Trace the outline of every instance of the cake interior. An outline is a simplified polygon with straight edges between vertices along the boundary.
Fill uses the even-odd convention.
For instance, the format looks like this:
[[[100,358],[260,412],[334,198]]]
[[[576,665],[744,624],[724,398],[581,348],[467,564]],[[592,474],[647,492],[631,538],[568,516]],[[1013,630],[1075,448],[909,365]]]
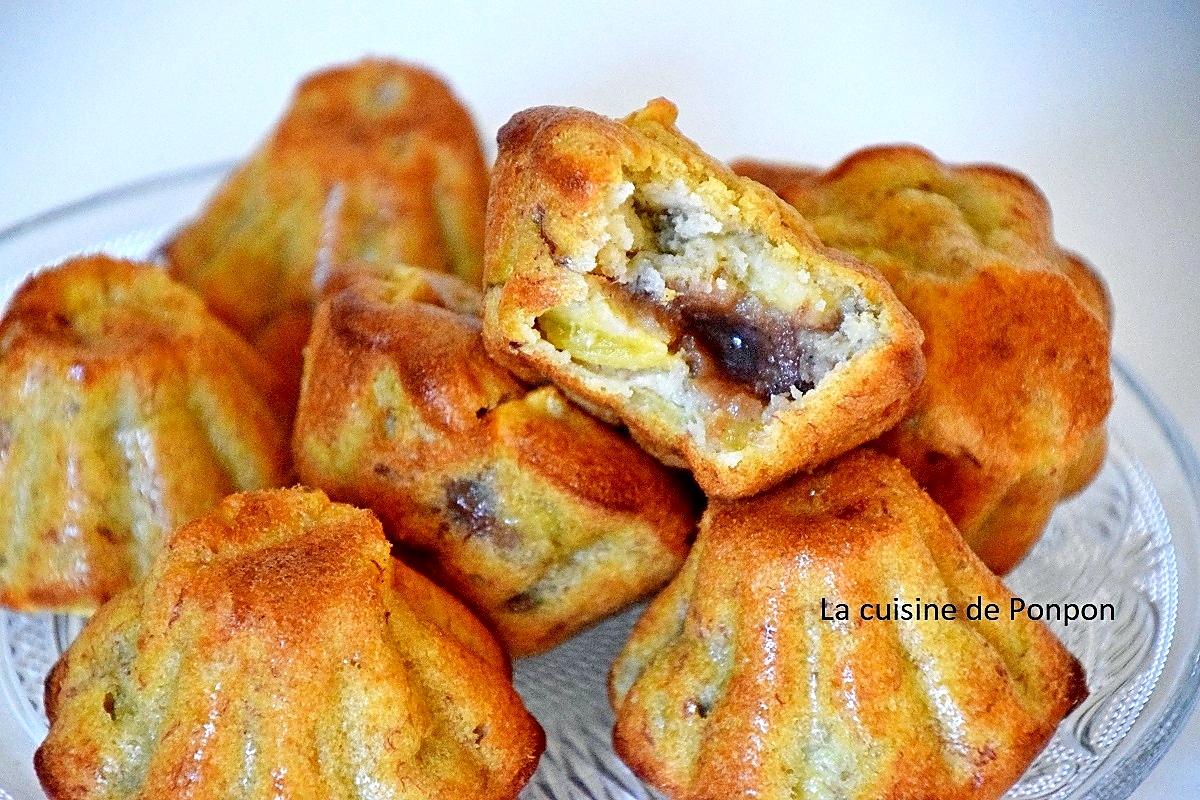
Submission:
[[[880,316],[854,284],[818,275],[794,245],[774,242],[751,227],[732,200],[732,190],[713,177],[692,189],[682,180],[629,175],[629,179],[614,186],[588,245],[562,259],[565,266],[581,275],[588,286],[585,296],[543,312],[536,322],[541,335],[575,364],[639,407],[656,414],[707,447],[735,456],[774,415],[817,389],[829,374],[882,340]]]

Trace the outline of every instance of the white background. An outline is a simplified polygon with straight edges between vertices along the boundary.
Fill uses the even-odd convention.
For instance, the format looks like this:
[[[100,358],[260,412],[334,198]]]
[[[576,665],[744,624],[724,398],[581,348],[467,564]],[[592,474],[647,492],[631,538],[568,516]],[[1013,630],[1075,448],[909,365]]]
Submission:
[[[1176,413],[1195,440],[1200,436],[1200,129],[1200,13],[1193,4],[1130,10],[1118,6],[1033,4],[988,11],[935,3],[918,11],[898,3],[845,8],[842,2],[764,6],[744,1],[727,7],[613,2],[583,8],[554,3],[412,6],[394,3],[305,5],[260,2],[253,10],[221,5],[8,3],[0,7],[0,227],[56,204],[135,178],[246,153],[271,124],[300,75],[325,63],[376,52],[422,61],[444,73],[473,108],[490,145],[495,130],[517,109],[543,103],[572,104],[619,115],[660,94],[680,104],[682,128],[716,156],[760,155],[827,164],[863,144],[901,140],[921,143],[948,160],[995,160],[1027,172],[1050,196],[1059,240],[1086,255],[1107,277],[1117,308],[1116,345]],[[1195,719],[1137,797],[1200,797],[1200,723]]]

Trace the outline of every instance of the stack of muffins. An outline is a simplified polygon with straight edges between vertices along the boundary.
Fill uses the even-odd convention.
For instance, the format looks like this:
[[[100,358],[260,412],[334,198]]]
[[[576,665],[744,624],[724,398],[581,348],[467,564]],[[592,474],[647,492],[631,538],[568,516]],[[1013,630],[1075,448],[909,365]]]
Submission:
[[[619,122],[574,108],[524,110],[503,127],[491,179],[469,113],[439,78],[413,65],[371,59],[308,78],[270,138],[162,250],[168,269],[96,256],[74,259],[29,279],[0,321],[0,603],[20,611],[95,612],[47,681],[50,734],[36,755],[36,771],[51,798],[514,798],[534,771],[546,740],[512,688],[510,658],[539,653],[657,591],[609,674],[616,751],[645,780],[673,798],[998,798],[1020,775],[1087,691],[1080,666],[1042,624],[1027,620],[826,621],[821,607],[914,597],[963,606],[978,597],[1007,606],[1003,575],[1035,544],[1057,500],[1086,486],[1103,460],[1110,397],[1108,297],[1094,272],[1052,240],[1047,203],[1026,179],[997,167],[945,165],[918,148],[871,148],[826,171],[754,162],[721,165],[676,131],[674,106],[661,99]]]

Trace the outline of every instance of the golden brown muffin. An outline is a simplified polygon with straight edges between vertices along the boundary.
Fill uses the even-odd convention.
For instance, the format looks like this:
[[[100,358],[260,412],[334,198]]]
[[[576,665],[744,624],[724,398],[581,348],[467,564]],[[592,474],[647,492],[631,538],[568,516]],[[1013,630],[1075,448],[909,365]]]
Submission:
[[[697,518],[692,493],[683,478],[664,468],[622,435],[576,408],[551,386],[530,391],[486,356],[477,319],[452,309],[472,305],[451,291],[431,292],[427,277],[448,284],[452,279],[412,270],[398,270],[391,281],[361,275],[319,307],[306,357],[305,378],[293,442],[297,468],[302,479],[342,499],[372,508],[381,516],[394,539],[425,568],[489,620],[514,656],[542,651],[663,585],[680,566]]]
[[[430,304],[453,312],[478,318],[482,312],[482,295],[479,289],[451,275],[403,264],[365,266],[358,263],[350,263],[333,269],[322,291],[322,300],[333,297],[350,288],[369,302],[383,304],[406,301]]]
[[[1060,720],[1087,695],[1081,667],[1040,622],[1008,615],[1011,595],[964,543],[951,522],[896,460],[862,449],[751,500],[711,502],[694,547],[678,577],[652,602],[611,670],[610,693],[616,712],[615,747],[636,772],[677,800],[723,800],[730,797],[875,799],[882,798],[996,799],[1016,780],[1049,739]],[[888,604],[895,600],[956,605],[957,619],[862,619],[862,604]],[[965,606],[981,597],[1003,609],[998,621],[966,621]],[[831,621],[839,602],[852,609],[846,621]]]
[[[537,108],[517,114],[499,133],[500,152],[490,196],[486,261],[485,340],[493,356],[525,378],[545,376],[604,419],[624,422],[642,445],[667,464],[687,467],[710,496],[741,496],[763,490],[797,470],[811,468],[881,433],[901,418],[923,372],[919,328],[874,270],[821,246],[806,222],[766,188],[733,174],[680,135],[674,125],[677,110],[667,101],[658,99],[620,123],[579,109]]]
[[[880,445],[902,460],[936,501],[947,510],[973,548],[992,569],[1002,574],[1019,562],[1040,535],[1057,500],[1087,485],[1102,463],[1105,450],[1105,420],[1113,398],[1109,367],[1110,311],[1103,283],[1081,259],[1059,247],[1053,238],[1047,201],[1025,177],[995,166],[950,166],[915,147],[881,147],[858,152],[827,173],[747,161],[734,167],[772,187],[812,221],[823,240],[876,266],[924,328],[927,376],[908,418],[883,438]]]
[[[266,142],[219,190],[199,217],[177,234],[164,248],[174,276],[198,290],[217,314],[252,341],[285,373],[298,377],[300,358],[313,302],[328,265],[356,261],[364,265],[403,262],[456,274],[477,286],[480,280],[487,173],[476,129],[467,110],[441,79],[425,69],[395,61],[369,59],[317,73],[300,84],[286,113]]]
[[[371,513],[331,502],[318,491],[293,489],[235,494],[209,514],[174,532],[145,580],[105,604],[51,672],[45,692],[50,734],[34,756],[37,773],[51,800],[204,798],[476,798],[513,799],[535,768],[545,738],[510,684],[507,658],[487,630],[453,598],[393,558],[379,523]]]
[[[74,259],[29,279],[17,292],[0,324],[0,604],[19,610],[90,611],[144,573],[164,534],[209,509],[231,491],[280,485],[287,477],[288,450],[280,387],[268,365],[245,342],[206,311],[203,300],[156,268],[101,256]]]

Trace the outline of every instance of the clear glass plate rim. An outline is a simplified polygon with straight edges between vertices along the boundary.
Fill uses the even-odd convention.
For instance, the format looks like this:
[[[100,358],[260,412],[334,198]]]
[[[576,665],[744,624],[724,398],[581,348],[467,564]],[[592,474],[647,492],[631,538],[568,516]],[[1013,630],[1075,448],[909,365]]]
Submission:
[[[1175,695],[1153,721],[1148,722],[1147,731],[1131,751],[1119,759],[1087,796],[1096,800],[1113,800],[1128,797],[1172,746],[1194,709],[1200,687],[1200,638],[1192,642],[1182,666],[1183,671]],[[1112,367],[1119,377],[1149,411],[1151,416],[1170,446],[1174,458],[1185,479],[1193,507],[1200,507],[1200,461],[1191,443],[1173,415],[1121,357],[1113,354]],[[1173,530],[1173,536],[1182,532]]]
[[[1120,758],[1088,793],[1087,797],[1097,800],[1115,800],[1128,797],[1171,747],[1194,709],[1200,687],[1200,636],[1191,645],[1175,695],[1153,721],[1148,721],[1147,731],[1138,741],[1134,749]],[[115,186],[22,218],[0,230],[0,247],[38,229],[122,200],[136,197],[144,193],[216,177],[233,169],[240,162],[233,158],[156,174]],[[1200,458],[1174,416],[1119,355],[1113,354],[1112,366],[1117,375],[1147,409],[1169,445],[1176,463],[1184,476],[1192,506],[1200,510]]]

